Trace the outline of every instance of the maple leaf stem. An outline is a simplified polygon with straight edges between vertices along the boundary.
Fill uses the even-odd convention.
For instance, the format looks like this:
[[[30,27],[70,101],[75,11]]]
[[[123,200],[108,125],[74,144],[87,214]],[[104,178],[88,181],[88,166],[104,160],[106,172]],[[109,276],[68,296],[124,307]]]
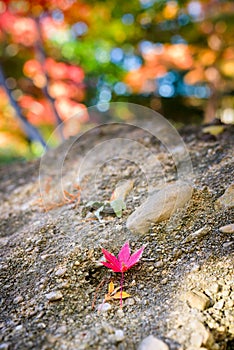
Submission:
[[[123,291],[124,277],[124,272],[121,272],[121,276],[120,287],[120,306],[122,309],[123,305],[122,293]]]

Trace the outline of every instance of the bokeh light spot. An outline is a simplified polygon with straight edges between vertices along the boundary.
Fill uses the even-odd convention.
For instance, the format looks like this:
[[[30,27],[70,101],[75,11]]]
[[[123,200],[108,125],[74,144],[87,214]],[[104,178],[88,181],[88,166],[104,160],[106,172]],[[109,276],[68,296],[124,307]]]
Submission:
[[[173,85],[166,84],[162,84],[161,86],[160,84],[158,91],[160,96],[167,98],[169,98],[173,96],[175,92],[175,90],[173,86]]]

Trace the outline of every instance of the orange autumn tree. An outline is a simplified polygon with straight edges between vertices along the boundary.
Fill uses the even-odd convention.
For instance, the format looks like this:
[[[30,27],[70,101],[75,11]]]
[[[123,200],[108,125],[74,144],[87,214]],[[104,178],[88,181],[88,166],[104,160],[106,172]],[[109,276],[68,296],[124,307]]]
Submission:
[[[2,92],[6,100],[8,99],[14,109],[20,124],[31,141],[39,141],[44,147],[45,143],[36,128],[43,129],[44,125],[51,130],[58,125],[60,140],[70,135],[71,128],[66,128],[66,121],[72,116],[77,115],[76,123],[72,127],[73,132],[78,132],[81,124],[87,121],[88,117],[85,105],[81,102],[85,99],[84,71],[79,65],[68,62],[61,62],[61,56],[51,52],[54,48],[51,44],[54,35],[62,35],[66,33],[68,24],[64,21],[58,21],[53,16],[53,11],[64,10],[69,6],[65,1],[0,1],[0,42],[2,47],[1,64],[1,80]],[[3,120],[7,118],[3,108],[1,116]],[[14,69],[14,63],[17,63],[17,70]]]

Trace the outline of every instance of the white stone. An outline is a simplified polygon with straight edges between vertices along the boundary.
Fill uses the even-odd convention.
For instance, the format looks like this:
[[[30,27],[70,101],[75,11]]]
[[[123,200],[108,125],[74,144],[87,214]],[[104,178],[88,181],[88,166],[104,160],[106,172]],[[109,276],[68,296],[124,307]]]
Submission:
[[[224,300],[222,299],[220,300],[213,305],[214,308],[218,310],[221,310],[223,308],[224,304]]]
[[[119,329],[116,329],[115,332],[115,339],[117,342],[121,342],[125,337],[123,330]]]
[[[59,277],[60,277],[64,276],[67,270],[65,267],[60,267],[62,268],[58,268],[55,273],[56,276]]]
[[[60,300],[63,296],[61,292],[59,291],[53,291],[49,293],[48,293],[45,295],[48,300],[51,301],[55,301]]]
[[[169,350],[169,349],[168,345],[164,343],[164,342],[157,338],[152,335],[151,335],[147,337],[139,344],[138,350]]]

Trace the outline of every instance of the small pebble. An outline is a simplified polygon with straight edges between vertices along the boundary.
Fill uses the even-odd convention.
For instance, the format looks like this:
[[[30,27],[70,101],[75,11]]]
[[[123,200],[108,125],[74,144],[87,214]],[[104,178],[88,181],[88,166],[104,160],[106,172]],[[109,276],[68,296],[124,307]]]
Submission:
[[[120,342],[125,338],[124,333],[121,329],[116,329],[115,332],[115,340],[118,342]]]
[[[169,350],[169,348],[167,344],[166,344],[161,340],[157,338],[152,335],[151,335],[147,337],[139,344],[138,350]]]
[[[224,249],[225,248],[228,248],[233,245],[234,242],[230,241],[232,242],[227,242],[223,244]]]
[[[17,304],[22,302],[23,300],[23,298],[20,294],[19,296],[15,297],[13,301],[14,304]]]
[[[190,306],[190,307],[195,308],[201,311],[205,310],[210,304],[210,300],[204,293],[197,291],[191,291],[186,294],[186,300]]]
[[[210,232],[210,230],[208,226],[205,226],[203,227],[198,230],[194,232],[193,232],[186,237],[182,242],[182,244],[188,243],[195,240],[196,241],[200,240],[202,238]]]
[[[67,270],[64,266],[63,268],[60,268],[56,270],[55,275],[59,277],[60,277],[64,276]]]
[[[63,296],[61,292],[59,291],[53,291],[49,293],[48,293],[45,295],[48,300],[51,301],[56,301],[62,299]]]
[[[111,304],[106,302],[106,303],[99,304],[98,307],[98,311],[102,313],[107,312],[110,310],[111,310]]]
[[[19,325],[15,327],[15,331],[19,332],[23,330],[23,326],[21,325]]]
[[[219,228],[219,230],[223,233],[234,233],[234,224],[228,224],[230,225],[226,225]]]
[[[223,308],[224,304],[224,300],[222,299],[220,300],[213,305],[213,309],[214,308],[218,310],[221,310]]]
[[[167,285],[168,279],[169,278],[163,278],[165,279],[161,280],[161,284],[165,285],[166,283]]]
[[[218,293],[220,289],[220,285],[216,282],[212,282],[214,283],[209,284],[205,290],[206,293],[210,295],[210,294],[214,294]]]
[[[158,268],[162,267],[164,264],[162,260],[159,261],[158,260],[155,264],[155,267]]]

